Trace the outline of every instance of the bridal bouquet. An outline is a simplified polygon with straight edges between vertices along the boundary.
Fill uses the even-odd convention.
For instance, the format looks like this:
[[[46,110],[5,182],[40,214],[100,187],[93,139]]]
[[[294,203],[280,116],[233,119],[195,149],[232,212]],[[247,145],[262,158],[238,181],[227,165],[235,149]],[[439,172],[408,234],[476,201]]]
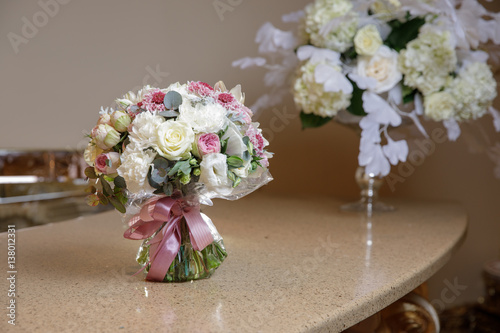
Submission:
[[[301,11],[283,16],[284,23],[295,23],[295,31],[281,31],[269,23],[264,24],[257,33],[256,41],[263,57],[245,58],[235,61],[232,65],[243,68],[258,66],[269,69],[264,79],[271,92],[259,99],[252,109],[279,104],[291,85],[295,103],[301,110],[302,127],[318,127],[333,119],[343,122],[360,124],[361,137],[358,161],[368,174],[384,176],[390,172],[390,166],[407,160],[408,148],[406,140],[395,141],[388,134],[388,128],[398,126],[405,122],[413,122],[423,134],[427,135],[419,120],[423,119],[441,122],[447,128],[449,140],[456,140],[460,134],[459,123],[477,119],[488,113],[493,116],[495,128],[500,132],[500,113],[491,106],[496,94],[496,83],[487,62],[488,54],[480,49],[480,45],[487,42],[500,43],[500,15],[488,11],[474,0],[316,0]]]
[[[91,131],[89,144],[84,153],[85,160],[89,165],[85,173],[93,183],[89,188],[89,205],[112,204],[119,212],[127,214],[129,227],[123,236],[130,239],[145,239],[136,259],[148,273],[147,279],[155,281],[183,281],[207,277],[217,268],[227,255],[221,238],[210,219],[200,211],[200,204],[211,204],[211,198],[238,199],[272,180],[268,170],[268,159],[273,156],[265,149],[269,142],[262,136],[259,124],[251,121],[252,113],[244,104],[244,96],[239,85],[228,91],[221,81],[213,87],[203,82],[189,82],[181,85],[177,83],[163,89],[146,86],[137,93],[131,92],[116,100],[118,108],[101,109],[97,125]]]

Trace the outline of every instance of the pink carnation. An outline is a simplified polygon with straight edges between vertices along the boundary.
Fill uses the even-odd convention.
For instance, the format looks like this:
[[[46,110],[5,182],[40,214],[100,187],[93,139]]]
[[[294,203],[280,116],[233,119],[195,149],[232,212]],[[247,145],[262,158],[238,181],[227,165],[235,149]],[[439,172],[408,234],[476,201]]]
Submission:
[[[249,137],[250,141],[253,145],[256,152],[258,156],[263,157],[264,148],[266,144],[266,141],[258,129],[251,125],[247,130],[245,134],[245,135]]]
[[[211,96],[214,92],[214,88],[210,86],[210,85],[206,83],[201,81],[196,81],[198,82],[190,82],[188,85],[187,89],[188,91],[196,94],[202,97]]]
[[[160,89],[156,88],[144,95],[144,96],[141,107],[151,112],[158,112],[165,111],[164,99],[165,95]]]
[[[198,150],[201,155],[204,155],[212,153],[218,153],[221,151],[221,147],[220,142],[218,135],[217,135],[213,133],[207,133],[205,134],[201,134],[198,139]]]

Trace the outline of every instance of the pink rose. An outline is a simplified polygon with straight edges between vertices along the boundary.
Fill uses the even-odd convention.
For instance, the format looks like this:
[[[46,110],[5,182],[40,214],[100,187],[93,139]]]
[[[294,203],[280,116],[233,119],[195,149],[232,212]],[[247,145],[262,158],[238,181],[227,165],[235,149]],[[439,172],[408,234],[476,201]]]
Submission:
[[[95,161],[95,169],[101,173],[108,175],[116,173],[117,168],[120,166],[120,154],[116,152],[110,152],[108,153],[103,153],[97,156],[96,160]]]
[[[204,155],[212,153],[219,153],[221,150],[221,148],[219,136],[213,133],[206,133],[200,135],[197,142],[198,144],[198,150],[201,155]]]

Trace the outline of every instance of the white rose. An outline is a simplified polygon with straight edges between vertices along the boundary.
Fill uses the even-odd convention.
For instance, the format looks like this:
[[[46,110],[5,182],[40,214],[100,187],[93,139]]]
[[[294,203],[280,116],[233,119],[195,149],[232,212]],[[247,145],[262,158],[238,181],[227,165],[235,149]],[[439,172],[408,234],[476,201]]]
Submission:
[[[153,147],[157,144],[158,138],[158,129],[161,124],[165,122],[164,117],[158,115],[154,115],[147,111],[146,112],[142,112],[136,116],[132,123],[132,125],[129,133],[129,137],[131,142],[136,144],[136,146],[144,149],[149,147]]]
[[[156,148],[159,154],[170,160],[178,160],[189,157],[195,137],[195,135],[192,129],[187,123],[182,121],[169,120],[164,122],[158,126],[158,135]]]
[[[246,146],[243,141],[243,136],[237,127],[234,123],[230,122],[227,130],[221,139],[224,140],[228,139],[227,143],[227,147],[225,153],[230,156],[236,155],[234,156],[242,157],[244,151],[248,150]]]
[[[223,129],[226,123],[226,109],[218,103],[212,103],[205,105],[201,103],[197,103],[193,106],[190,100],[185,99],[180,107],[180,113],[179,120],[184,121],[192,127],[195,133],[215,133]]]
[[[369,24],[358,30],[354,38],[354,43],[356,51],[359,55],[373,56],[377,51],[382,44],[382,39],[378,30],[376,26],[372,24]]]
[[[425,115],[429,118],[435,121],[440,121],[450,119],[454,117],[456,105],[456,100],[450,93],[446,92],[438,92],[429,95],[425,97],[424,104]]]
[[[200,170],[201,172],[199,181],[204,184],[207,191],[211,192],[215,192],[220,195],[229,195],[232,191],[232,183],[227,174],[228,169],[227,164],[227,159],[226,155],[218,153],[212,153],[204,156],[200,164]]]
[[[357,74],[361,76],[374,78],[378,81],[373,91],[376,93],[381,93],[386,92],[393,88],[402,79],[402,75],[398,68],[398,53],[383,44],[374,55],[370,57],[368,56],[362,56],[358,58]]]
[[[126,148],[121,157],[121,164],[117,169],[117,173],[124,178],[127,185],[127,189],[134,194],[142,194],[144,193],[151,194],[155,189],[150,186],[147,180],[147,175],[150,167],[156,155],[153,151],[149,150],[144,151],[144,150],[137,147],[131,143]]]

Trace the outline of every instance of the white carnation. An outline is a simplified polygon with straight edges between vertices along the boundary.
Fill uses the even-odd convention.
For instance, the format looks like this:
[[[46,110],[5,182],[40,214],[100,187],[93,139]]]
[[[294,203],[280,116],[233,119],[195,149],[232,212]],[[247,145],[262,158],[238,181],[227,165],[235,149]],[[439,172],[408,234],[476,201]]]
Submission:
[[[202,103],[197,103],[193,105],[189,100],[185,99],[180,107],[180,115],[178,119],[185,122],[191,126],[195,133],[215,133],[224,128],[227,120],[226,116],[227,110],[222,105],[215,103],[209,103],[205,105]]]
[[[318,0],[313,3],[308,5],[305,9],[306,14],[305,19],[305,32],[309,35],[311,43],[317,47],[328,48],[338,52],[343,52],[353,46],[353,38],[357,30],[358,24],[358,18],[356,13],[351,10],[353,6],[349,0]]]
[[[440,90],[448,83],[451,78],[450,73],[454,72],[457,62],[457,57],[450,33],[447,31],[440,31],[427,28],[422,31],[418,38],[408,43],[406,48],[400,52],[399,61],[399,69],[404,75],[404,81],[405,85],[418,89],[424,96]]]
[[[156,155],[153,151],[140,149],[131,142],[126,148],[120,158],[121,160],[121,164],[117,169],[118,174],[126,180],[127,188],[131,193],[142,195],[140,194],[150,194],[155,190],[149,184],[147,180],[147,175],[150,167]]]
[[[137,115],[133,121],[129,134],[130,142],[134,143],[138,147],[144,149],[149,147],[153,147],[157,144],[158,138],[158,127],[165,121],[164,117],[158,115],[154,115],[147,111],[141,113]]]
[[[325,92],[323,83],[317,83],[315,79],[315,70],[319,63],[325,64],[324,62],[320,62],[316,63],[309,61],[299,68],[298,76],[295,81],[294,86],[294,100],[296,104],[303,112],[308,114],[312,113],[322,117],[332,117],[336,115],[339,110],[346,109],[350,104],[351,94],[346,94],[341,91],[333,92]],[[330,64],[326,64],[339,72],[342,70],[339,66],[333,66]]]

